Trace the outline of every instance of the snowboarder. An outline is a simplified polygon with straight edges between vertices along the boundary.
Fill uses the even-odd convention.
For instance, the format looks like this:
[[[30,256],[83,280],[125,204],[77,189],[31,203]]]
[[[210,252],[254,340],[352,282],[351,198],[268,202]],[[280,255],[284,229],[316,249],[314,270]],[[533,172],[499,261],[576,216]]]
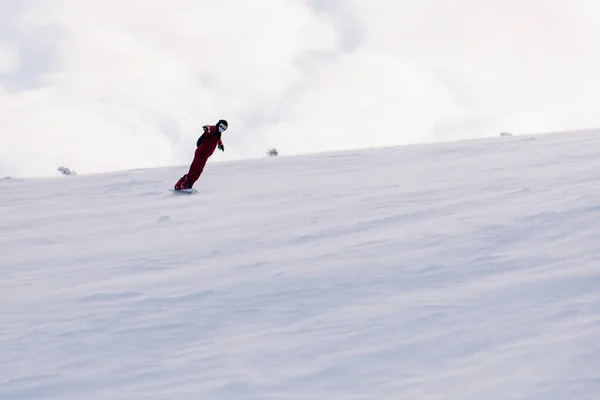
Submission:
[[[226,120],[220,119],[216,125],[206,125],[202,127],[204,131],[197,141],[197,148],[195,152],[194,158],[190,166],[188,173],[182,176],[174,186],[174,190],[180,190],[191,189],[202,173],[208,159],[214,152],[216,148],[224,152],[224,146],[221,139],[222,133],[228,128],[228,124]]]

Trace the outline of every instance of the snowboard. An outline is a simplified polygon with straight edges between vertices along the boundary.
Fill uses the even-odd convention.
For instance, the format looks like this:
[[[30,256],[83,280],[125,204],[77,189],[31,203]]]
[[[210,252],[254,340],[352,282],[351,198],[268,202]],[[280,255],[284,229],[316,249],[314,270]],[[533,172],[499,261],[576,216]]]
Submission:
[[[198,192],[197,190],[192,188],[193,189],[185,189],[181,190],[169,189],[174,193],[191,194],[199,193]]]

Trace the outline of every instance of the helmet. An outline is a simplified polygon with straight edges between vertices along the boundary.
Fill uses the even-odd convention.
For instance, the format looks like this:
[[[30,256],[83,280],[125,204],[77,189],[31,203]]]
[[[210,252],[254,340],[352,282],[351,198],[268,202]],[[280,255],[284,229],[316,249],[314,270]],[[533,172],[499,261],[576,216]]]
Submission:
[[[228,128],[228,124],[226,120],[220,119],[216,125],[216,126],[220,133],[223,133]]]

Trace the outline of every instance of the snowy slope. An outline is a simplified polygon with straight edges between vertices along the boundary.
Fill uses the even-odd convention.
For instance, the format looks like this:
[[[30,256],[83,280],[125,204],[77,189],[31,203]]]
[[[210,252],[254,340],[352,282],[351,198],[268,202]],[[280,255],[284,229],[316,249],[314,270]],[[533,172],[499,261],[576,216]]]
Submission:
[[[210,164],[197,185],[198,195],[171,194],[168,190],[187,167],[34,180],[0,179],[0,400],[8,399],[346,399],[600,399],[600,131],[472,141]]]

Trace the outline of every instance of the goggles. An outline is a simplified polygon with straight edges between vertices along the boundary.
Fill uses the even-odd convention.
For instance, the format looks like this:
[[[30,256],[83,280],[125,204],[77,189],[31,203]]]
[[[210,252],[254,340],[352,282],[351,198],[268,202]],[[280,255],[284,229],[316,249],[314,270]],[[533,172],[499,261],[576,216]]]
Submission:
[[[219,124],[218,127],[219,132],[222,133],[227,130],[227,126],[223,124]]]

